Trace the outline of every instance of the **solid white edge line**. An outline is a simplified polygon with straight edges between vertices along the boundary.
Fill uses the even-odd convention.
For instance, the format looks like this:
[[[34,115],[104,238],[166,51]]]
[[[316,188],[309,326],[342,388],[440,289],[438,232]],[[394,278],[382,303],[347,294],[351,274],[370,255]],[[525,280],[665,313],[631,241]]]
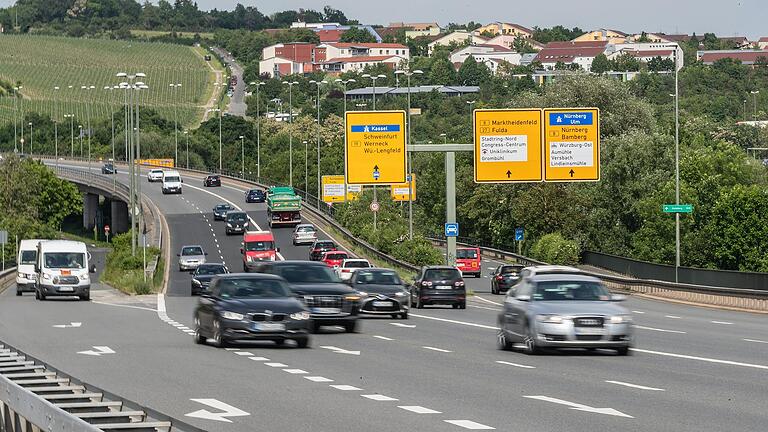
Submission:
[[[663,352],[657,351],[634,348],[630,349],[637,352],[678,358],[701,361],[705,362],[738,366],[759,369],[768,370],[768,365],[762,365],[739,362],[727,360],[723,360],[710,358]]]
[[[488,300],[478,295],[476,295],[470,298],[475,299],[486,302],[487,303],[499,306],[503,306],[503,303],[493,302],[495,301]]]
[[[665,391],[665,389],[645,386],[630,383],[618,381],[611,380],[607,380],[604,382],[608,383],[634,388],[645,390],[654,391]]]
[[[124,305],[109,303],[91,300],[90,302],[95,304],[111,306],[118,307],[134,309],[143,310],[152,312],[156,312],[156,309],[153,309],[148,307],[144,307],[128,305]]]
[[[444,322],[446,322],[480,328],[494,330],[499,330],[499,328],[497,327],[479,324],[448,319],[429,316],[410,313],[409,316]]]
[[[768,344],[768,341],[765,341],[753,339],[741,339],[744,341],[756,343]]]
[[[639,329],[653,331],[668,333],[687,334],[685,331],[673,330],[663,329],[638,325],[634,325],[634,328]]]

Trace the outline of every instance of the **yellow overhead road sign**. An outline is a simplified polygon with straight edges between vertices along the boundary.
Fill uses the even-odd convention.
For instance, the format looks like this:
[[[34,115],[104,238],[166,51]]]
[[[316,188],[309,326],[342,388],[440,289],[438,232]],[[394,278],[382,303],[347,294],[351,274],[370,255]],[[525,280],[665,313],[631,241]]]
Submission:
[[[405,123],[406,115],[404,111],[348,111],[346,115],[345,152],[345,172],[347,183],[351,185],[366,185],[404,183],[406,179],[406,138]]]
[[[338,202],[343,202],[345,199],[345,184],[343,175],[327,175],[322,177],[322,194],[323,201],[327,203]]]
[[[563,182],[578,181],[600,181],[600,143],[599,108],[576,108],[574,109],[544,109],[545,125],[545,181]]]
[[[540,182],[543,178],[542,171],[542,109],[511,109],[507,110],[474,110],[475,161],[474,165],[475,183],[486,183]]]
[[[394,201],[409,201],[409,189],[411,189],[411,194],[414,202],[416,199],[416,178],[415,174],[411,174],[412,182],[407,182],[399,184],[395,184],[391,186],[391,196]]]

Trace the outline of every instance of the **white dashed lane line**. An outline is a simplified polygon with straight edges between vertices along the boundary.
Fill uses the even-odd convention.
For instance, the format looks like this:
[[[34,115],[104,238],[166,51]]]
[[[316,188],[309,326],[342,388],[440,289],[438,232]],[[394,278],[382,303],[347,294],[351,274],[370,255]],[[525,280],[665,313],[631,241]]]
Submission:
[[[759,340],[753,339],[743,339],[743,341],[745,341],[755,343],[768,344],[768,341]]]
[[[256,361],[260,361],[265,362],[270,361],[270,359],[265,357],[250,357],[250,360]]]
[[[398,408],[418,414],[442,414],[440,413],[442,412],[431,409],[420,406],[398,406]]]
[[[619,385],[632,388],[651,391],[665,391],[665,389],[658,388],[639,385],[625,382],[609,380],[604,381],[608,383]]]
[[[319,376],[305,376],[304,378],[310,381],[315,382],[319,382],[323,383],[328,382],[333,382],[334,380],[325,377]]]
[[[496,363],[506,365],[527,369],[534,369],[537,367],[533,366],[525,365],[521,364],[504,361],[496,361]]]
[[[638,325],[634,325],[634,328],[644,330],[660,332],[667,333],[686,334],[686,331],[672,330],[650,327]]]
[[[387,341],[393,341],[394,339],[388,337],[376,335],[375,335],[372,337],[379,339]]]
[[[430,350],[443,353],[451,353],[452,351],[434,347],[426,346],[421,347],[428,350]]]
[[[288,365],[281,363],[274,362],[272,363],[263,363],[266,365],[271,367],[280,368],[287,368],[288,366]]]
[[[398,401],[398,399],[378,394],[372,394],[370,395],[361,395],[361,397],[376,401],[386,402],[387,401]]]
[[[308,372],[304,370],[300,369],[283,369],[283,371],[288,373],[291,374],[307,374]]]
[[[671,315],[665,315],[666,318],[675,319],[683,319],[679,316]]]
[[[254,354],[250,352],[242,351],[238,351],[234,354],[241,356],[247,356],[251,357],[255,355]]]
[[[362,391],[363,389],[354,386],[348,385],[330,385],[330,387],[343,391]]]
[[[730,325],[734,324],[732,322],[718,321],[709,321],[714,324],[726,325]]]
[[[485,425],[473,421],[467,420],[444,420],[444,422],[458,426],[466,429],[473,430],[495,430],[495,428]]]

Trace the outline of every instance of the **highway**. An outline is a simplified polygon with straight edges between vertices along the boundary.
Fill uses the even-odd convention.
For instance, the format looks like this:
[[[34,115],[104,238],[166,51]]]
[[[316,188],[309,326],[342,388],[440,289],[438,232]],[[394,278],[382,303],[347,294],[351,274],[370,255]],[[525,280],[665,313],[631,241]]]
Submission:
[[[230,101],[227,111],[234,116],[244,117],[246,115],[247,105],[244,101],[245,97],[246,85],[243,80],[243,69],[231,55],[223,49],[216,47],[212,47],[212,50],[218,54],[226,62],[231,65],[231,75],[237,77],[238,80],[236,85],[233,90],[233,94]]]
[[[245,344],[226,350],[192,343],[192,311],[198,299],[190,297],[190,276],[172,265],[168,292],[153,303],[88,303],[59,300],[36,302],[31,294],[16,298],[13,287],[0,294],[0,339],[82,380],[210,431],[299,430],[325,431],[394,430],[435,431],[489,430],[516,431],[584,431],[607,430],[656,431],[758,431],[767,425],[765,381],[768,377],[768,321],[764,315],[718,310],[632,297],[625,304],[634,314],[638,340],[632,357],[618,357],[612,351],[551,353],[537,357],[496,349],[496,316],[503,297],[489,294],[489,278],[467,279],[468,287],[476,292],[465,311],[439,307],[412,311],[410,320],[365,319],[357,335],[329,329],[313,338],[312,349],[277,348],[267,344]],[[200,176],[186,176],[183,195],[161,195],[159,183],[142,185],[143,192],[161,209],[170,229],[173,258],[182,244],[201,244],[208,253],[209,262],[224,261],[233,272],[241,270],[240,236],[225,236],[222,222],[213,222],[211,208],[224,200],[243,208],[260,227],[266,226],[265,204],[244,204],[244,188],[224,180],[222,188],[203,188]],[[307,259],[307,247],[292,247],[289,228],[273,230],[284,259]],[[96,356],[77,354],[96,346],[109,346],[115,353]],[[483,276],[499,263],[485,260]],[[81,327],[55,328],[74,321],[82,322]]]

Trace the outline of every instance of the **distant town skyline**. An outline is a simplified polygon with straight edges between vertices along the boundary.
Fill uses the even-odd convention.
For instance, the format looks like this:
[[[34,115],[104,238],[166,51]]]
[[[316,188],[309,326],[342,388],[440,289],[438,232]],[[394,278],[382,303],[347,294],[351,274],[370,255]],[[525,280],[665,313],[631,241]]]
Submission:
[[[386,25],[391,22],[414,22],[435,21],[443,25],[453,22],[464,23],[471,21],[483,23],[498,21],[512,22],[530,27],[547,27],[562,25],[569,28],[578,27],[587,30],[602,28],[616,29],[630,33],[643,31],[652,32],[700,34],[711,31],[719,36],[746,36],[752,40],[768,35],[768,30],[764,24],[768,16],[768,10],[762,0],[646,0],[630,6],[598,0],[548,0],[545,8],[541,2],[511,2],[507,0],[487,0],[480,2],[465,0],[393,0],[377,3],[355,0],[196,0],[200,9],[232,10],[238,3],[248,6],[254,6],[267,15],[284,10],[302,8],[320,10],[327,4],[344,12],[348,18],[357,19],[363,23]],[[0,7],[14,4],[13,0],[0,0]]]

